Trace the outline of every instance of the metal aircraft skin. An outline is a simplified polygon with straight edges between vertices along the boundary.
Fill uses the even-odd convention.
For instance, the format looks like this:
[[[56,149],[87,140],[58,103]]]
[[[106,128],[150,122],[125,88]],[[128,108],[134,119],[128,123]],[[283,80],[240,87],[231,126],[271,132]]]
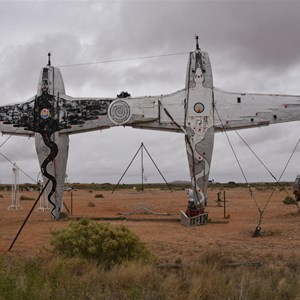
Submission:
[[[234,130],[300,120],[300,96],[277,95],[265,94],[229,93],[214,87],[211,65],[208,54],[200,49],[197,42],[196,50],[189,53],[187,68],[185,88],[170,94],[157,96],[131,97],[127,95],[110,98],[73,98],[66,94],[60,69],[52,66],[49,59],[48,65],[41,70],[38,86],[37,94],[26,102],[8,105],[0,107],[0,131],[4,134],[35,136],[36,149],[45,183],[50,179],[51,183],[47,187],[48,199],[52,205],[52,219],[58,219],[63,206],[62,197],[66,171],[70,134],[81,133],[96,130],[101,130],[116,126],[130,126],[135,128],[169,131],[183,133],[185,140],[194,200],[197,208],[203,211],[207,203],[207,188],[213,149],[214,137],[215,132],[226,130]]]

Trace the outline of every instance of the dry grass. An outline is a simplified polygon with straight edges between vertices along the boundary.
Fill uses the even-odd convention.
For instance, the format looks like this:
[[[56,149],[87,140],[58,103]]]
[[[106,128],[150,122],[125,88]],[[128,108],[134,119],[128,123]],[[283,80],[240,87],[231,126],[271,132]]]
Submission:
[[[201,261],[196,262],[192,265],[182,265],[178,268],[158,268],[154,265],[146,265],[136,262],[125,264],[106,270],[92,261],[76,258],[65,259],[58,256],[44,254],[34,258],[20,258],[4,257],[0,258],[0,299],[118,299],[230,299],[300,299],[300,266],[297,260],[291,260],[285,263],[270,263],[257,267],[242,265],[238,267],[229,267],[221,254],[215,253],[212,255],[206,254]]]

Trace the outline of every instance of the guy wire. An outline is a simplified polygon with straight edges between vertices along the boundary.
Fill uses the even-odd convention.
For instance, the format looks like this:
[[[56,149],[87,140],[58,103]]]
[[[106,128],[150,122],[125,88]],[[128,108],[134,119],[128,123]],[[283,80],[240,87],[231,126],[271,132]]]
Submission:
[[[72,64],[63,65],[57,66],[61,68],[66,67],[72,67],[89,65],[98,64],[102,64],[109,63],[126,61],[139,60],[156,58],[163,57],[171,56],[184,55],[190,53],[188,52],[181,52],[177,53],[173,53],[156,55],[140,57],[127,58],[123,59],[116,59],[100,61],[91,62]]]

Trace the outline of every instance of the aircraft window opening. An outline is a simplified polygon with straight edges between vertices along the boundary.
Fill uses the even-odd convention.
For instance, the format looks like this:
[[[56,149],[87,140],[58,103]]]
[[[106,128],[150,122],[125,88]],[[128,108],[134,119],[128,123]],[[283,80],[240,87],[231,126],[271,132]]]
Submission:
[[[241,97],[237,97],[237,103],[241,103]]]
[[[251,122],[255,121],[253,120],[255,119],[251,118]]]
[[[276,120],[277,119],[277,115],[273,115],[273,119]]]

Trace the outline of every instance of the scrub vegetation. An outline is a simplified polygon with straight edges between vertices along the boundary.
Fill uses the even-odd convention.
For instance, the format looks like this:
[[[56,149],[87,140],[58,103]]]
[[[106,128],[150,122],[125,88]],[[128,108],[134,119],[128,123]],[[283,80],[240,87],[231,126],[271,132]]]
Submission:
[[[256,261],[247,261],[252,259],[251,253],[244,256],[246,261],[240,262],[238,257],[227,255],[225,249],[203,251],[197,259],[191,259],[188,264],[183,258],[173,259],[174,264],[166,260],[162,263],[158,264],[148,248],[137,236],[124,226],[114,226],[109,223],[100,223],[87,219],[70,222],[68,228],[53,232],[52,245],[53,249],[45,251],[34,257],[27,257],[15,255],[5,256],[0,256],[0,300],[27,299],[34,300],[79,299],[122,300],[126,299],[141,300],[214,299],[222,300],[229,299],[250,300],[254,299],[269,300],[300,299],[300,266],[299,257],[285,257],[281,254],[271,254],[255,256]]]
[[[131,261],[138,260],[144,263],[154,262],[154,259],[147,247],[136,235],[124,226],[113,226],[108,223],[100,223],[87,219],[81,219],[83,220],[70,222],[69,226],[65,229],[53,233],[53,238],[51,243],[54,247],[54,251],[67,257],[78,257],[93,260],[104,268],[108,269],[117,264],[121,264]]]
[[[97,194],[96,193],[95,198],[104,198],[103,194]]]
[[[0,257],[0,299],[8,300],[13,299],[117,299],[151,299],[155,300],[176,299],[251,299],[300,299],[300,268],[298,260],[284,264],[270,264],[257,266],[232,264],[225,261],[220,254],[215,253],[211,255],[206,255],[202,260],[190,265],[179,264],[176,268],[169,266],[160,267],[153,264],[147,264],[135,261],[115,265],[108,270],[94,260],[76,257],[72,258],[51,254],[42,254],[35,258],[7,257]]]
[[[296,205],[296,200],[293,198],[289,196],[286,196],[284,200],[283,201],[284,204],[289,205]]]
[[[20,195],[19,199],[23,201],[30,200],[30,201],[35,200],[35,198],[26,196],[24,195]]]

